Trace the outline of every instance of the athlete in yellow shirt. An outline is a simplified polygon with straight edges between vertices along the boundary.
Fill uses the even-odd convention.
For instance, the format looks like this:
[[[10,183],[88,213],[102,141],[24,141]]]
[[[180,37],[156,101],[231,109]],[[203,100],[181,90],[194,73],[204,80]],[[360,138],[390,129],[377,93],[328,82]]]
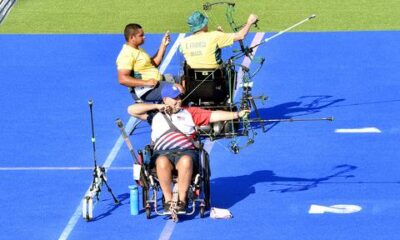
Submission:
[[[198,11],[195,11],[187,20],[192,35],[185,38],[181,41],[180,47],[180,51],[184,56],[187,63],[191,68],[217,68],[222,63],[221,54],[221,48],[232,45],[234,41],[243,40],[249,31],[252,25],[257,21],[258,17],[254,14],[250,14],[246,23],[241,30],[235,33],[224,33],[220,31],[214,31],[208,32],[208,18]]]
[[[123,46],[116,60],[119,83],[130,88],[132,94],[144,101],[154,102],[158,102],[162,100],[161,95],[161,90],[164,85],[173,84],[168,82],[162,81],[163,77],[157,68],[160,64],[163,58],[166,48],[170,41],[169,33],[165,34],[161,42],[159,49],[155,55],[151,57],[147,54],[145,50],[140,47],[145,41],[144,31],[140,25],[132,22],[125,27],[124,34],[126,42]],[[182,86],[175,84],[181,91],[183,91]]]

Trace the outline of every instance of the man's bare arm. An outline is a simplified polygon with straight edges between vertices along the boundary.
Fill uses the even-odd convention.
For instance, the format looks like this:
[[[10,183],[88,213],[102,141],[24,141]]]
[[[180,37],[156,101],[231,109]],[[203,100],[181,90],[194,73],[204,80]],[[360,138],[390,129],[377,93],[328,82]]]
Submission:
[[[216,110],[218,111],[213,111],[211,112],[210,121],[211,123],[214,122],[224,121],[236,119],[241,118],[245,116],[249,113],[249,110],[242,110],[238,112],[234,112],[224,111]]]
[[[248,18],[247,22],[240,31],[236,32],[234,37],[234,41],[243,40],[248,33],[252,25],[257,22],[258,18],[255,14],[250,14],[250,16]]]
[[[131,70],[120,69],[119,71],[118,69],[118,80],[120,84],[125,86],[130,87],[146,86],[153,87],[156,85],[157,85],[158,81],[154,79],[143,80],[141,79],[133,78],[131,75]]]
[[[165,108],[166,107],[165,104],[160,104],[142,103],[137,103],[129,106],[127,110],[130,115],[132,115],[132,116],[142,120],[147,120],[148,115],[147,112],[155,110],[163,111]]]
[[[152,60],[153,65],[156,67],[158,67],[161,63],[165,53],[167,47],[170,42],[170,40],[169,31],[167,31],[162,40],[158,51],[157,52],[153,57]]]

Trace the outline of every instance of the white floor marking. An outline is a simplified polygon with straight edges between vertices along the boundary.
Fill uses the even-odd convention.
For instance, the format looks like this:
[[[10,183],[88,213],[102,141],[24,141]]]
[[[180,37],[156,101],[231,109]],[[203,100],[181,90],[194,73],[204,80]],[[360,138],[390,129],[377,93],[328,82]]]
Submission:
[[[265,34],[264,32],[257,32],[250,45],[251,46],[253,46],[260,43],[263,39]],[[242,83],[243,77],[243,71],[239,71],[238,73],[237,80],[237,84],[239,87]],[[241,65],[248,67],[250,66],[251,62],[251,60],[247,57],[245,57]],[[253,49],[253,55],[255,55],[257,51],[258,47],[257,47]],[[238,87],[235,91],[234,96],[235,98],[239,89]]]
[[[349,214],[358,212],[362,210],[362,207],[361,207],[357,205],[349,205],[341,204],[328,206],[324,206],[320,205],[312,204],[308,212],[310,214],[322,214],[326,213],[343,214]]]
[[[381,130],[375,127],[367,127],[363,128],[348,128],[336,129],[335,132],[338,133],[381,133]]]
[[[94,167],[93,166],[91,167],[0,167],[0,171],[70,171],[93,170]],[[132,170],[132,166],[128,166],[130,167],[114,167],[106,168],[107,171],[112,170]]]
[[[167,55],[163,61],[163,63],[160,67],[160,69],[159,69],[161,73],[165,73],[164,72],[172,59],[178,48],[181,40],[185,37],[185,35],[184,33],[180,33],[176,41],[174,43]],[[164,64],[165,63],[167,64]]]

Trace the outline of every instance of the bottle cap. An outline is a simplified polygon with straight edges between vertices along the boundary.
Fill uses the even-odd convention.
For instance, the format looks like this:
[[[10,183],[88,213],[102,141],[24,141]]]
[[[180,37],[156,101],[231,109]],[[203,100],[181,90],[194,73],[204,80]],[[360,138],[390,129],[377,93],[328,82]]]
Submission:
[[[133,190],[138,188],[137,185],[131,185],[130,184],[129,189]]]

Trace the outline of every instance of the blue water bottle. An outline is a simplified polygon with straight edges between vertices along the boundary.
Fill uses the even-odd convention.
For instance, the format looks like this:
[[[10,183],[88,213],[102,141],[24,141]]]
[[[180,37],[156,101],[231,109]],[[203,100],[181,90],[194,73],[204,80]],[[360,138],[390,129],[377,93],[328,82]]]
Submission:
[[[138,193],[138,189],[137,185],[131,185],[129,186],[130,192],[130,209],[131,215],[138,215],[139,211],[139,204]]]

